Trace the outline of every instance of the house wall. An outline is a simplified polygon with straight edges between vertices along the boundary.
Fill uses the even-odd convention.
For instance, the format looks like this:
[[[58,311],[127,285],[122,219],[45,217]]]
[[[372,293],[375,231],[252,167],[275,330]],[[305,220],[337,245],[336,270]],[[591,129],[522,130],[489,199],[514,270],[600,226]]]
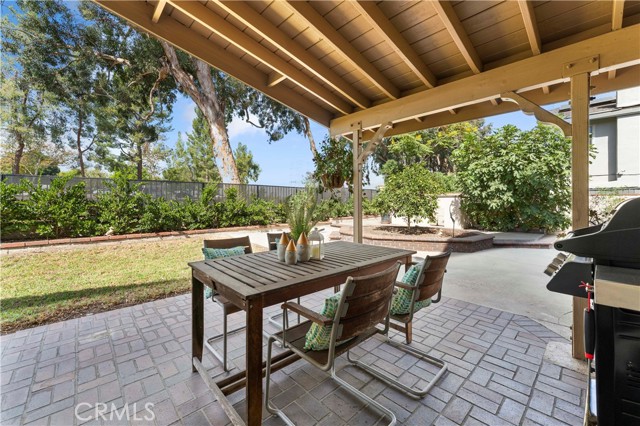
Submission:
[[[618,179],[616,186],[640,186],[640,114],[619,117],[617,123],[618,147],[618,157],[617,162],[618,171],[621,175]]]
[[[596,153],[589,166],[590,184],[591,187],[604,187],[609,186],[612,181],[614,185],[617,178],[617,151],[616,147],[617,129],[617,118],[607,118],[609,119],[595,120],[591,120],[591,142],[595,149]]]

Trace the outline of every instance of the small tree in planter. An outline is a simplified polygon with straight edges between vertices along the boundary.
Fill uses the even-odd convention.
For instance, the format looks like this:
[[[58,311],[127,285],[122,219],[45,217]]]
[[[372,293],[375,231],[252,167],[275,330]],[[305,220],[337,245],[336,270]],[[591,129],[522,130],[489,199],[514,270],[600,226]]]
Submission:
[[[374,201],[378,210],[390,213],[396,216],[404,217],[408,227],[412,226],[411,221],[417,222],[423,219],[435,220],[435,215],[438,205],[438,195],[442,192],[443,188],[440,176],[428,170],[420,164],[415,164],[407,167],[397,174],[390,175],[386,178],[384,186],[377,196]]]

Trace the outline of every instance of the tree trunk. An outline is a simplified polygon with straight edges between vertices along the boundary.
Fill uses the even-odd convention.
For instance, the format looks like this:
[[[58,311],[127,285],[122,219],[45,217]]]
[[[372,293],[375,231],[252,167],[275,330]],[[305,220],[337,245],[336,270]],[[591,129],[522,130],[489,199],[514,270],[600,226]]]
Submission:
[[[306,136],[309,141],[310,147],[310,149],[314,158],[316,157],[317,153],[317,151],[315,143],[310,127],[310,123],[308,118],[304,116],[304,131]]]
[[[222,164],[221,175],[225,175],[231,183],[240,183],[237,167],[226,129],[224,110],[224,100],[219,99],[211,75],[210,66],[200,59],[191,58],[196,70],[195,76],[186,72],[179,62],[174,47],[164,41],[160,41],[169,64],[169,70],[184,93],[190,97],[202,112],[208,124],[209,132],[213,142],[214,155],[219,156]],[[198,85],[195,85],[195,77],[197,77]]]
[[[137,180],[142,180],[143,170],[143,160],[142,143],[138,142],[137,144],[136,142],[137,152],[136,158],[137,170]]]
[[[81,138],[83,127],[83,118],[82,111],[79,111],[79,115],[77,132],[76,143],[78,155],[78,161],[80,169],[80,173],[82,177],[85,177],[85,167],[83,157],[82,143]]]
[[[15,137],[18,143],[18,146],[15,152],[13,165],[12,170],[13,174],[20,174],[20,165],[24,152],[25,145],[23,136],[20,132],[15,132]]]

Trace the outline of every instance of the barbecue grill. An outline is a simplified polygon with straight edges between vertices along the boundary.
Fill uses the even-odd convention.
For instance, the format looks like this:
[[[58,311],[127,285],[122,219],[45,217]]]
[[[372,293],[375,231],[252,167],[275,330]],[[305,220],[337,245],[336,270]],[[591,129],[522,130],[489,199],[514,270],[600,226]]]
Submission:
[[[620,203],[610,220],[602,224],[577,230],[555,243],[555,248],[561,252],[544,271],[552,277],[546,287],[551,291],[589,299],[589,306],[585,311],[585,353],[589,366],[584,424],[635,426],[640,425],[640,197]]]

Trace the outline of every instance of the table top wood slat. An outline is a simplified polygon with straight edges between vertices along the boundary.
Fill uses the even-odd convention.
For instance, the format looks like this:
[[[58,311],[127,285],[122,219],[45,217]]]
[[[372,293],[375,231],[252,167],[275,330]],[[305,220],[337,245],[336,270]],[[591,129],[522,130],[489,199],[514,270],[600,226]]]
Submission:
[[[338,276],[346,273],[357,275],[358,270],[377,263],[385,262],[396,259],[401,260],[414,255],[415,251],[337,241],[325,244],[325,258],[320,261],[315,260],[294,265],[288,265],[278,261],[276,252],[270,252],[254,253],[241,256],[222,258],[192,263],[188,264],[193,268],[200,270],[208,275],[216,283],[216,287],[225,286],[237,293],[246,300],[261,294],[271,293],[287,287],[300,285],[305,282],[310,282]]]

